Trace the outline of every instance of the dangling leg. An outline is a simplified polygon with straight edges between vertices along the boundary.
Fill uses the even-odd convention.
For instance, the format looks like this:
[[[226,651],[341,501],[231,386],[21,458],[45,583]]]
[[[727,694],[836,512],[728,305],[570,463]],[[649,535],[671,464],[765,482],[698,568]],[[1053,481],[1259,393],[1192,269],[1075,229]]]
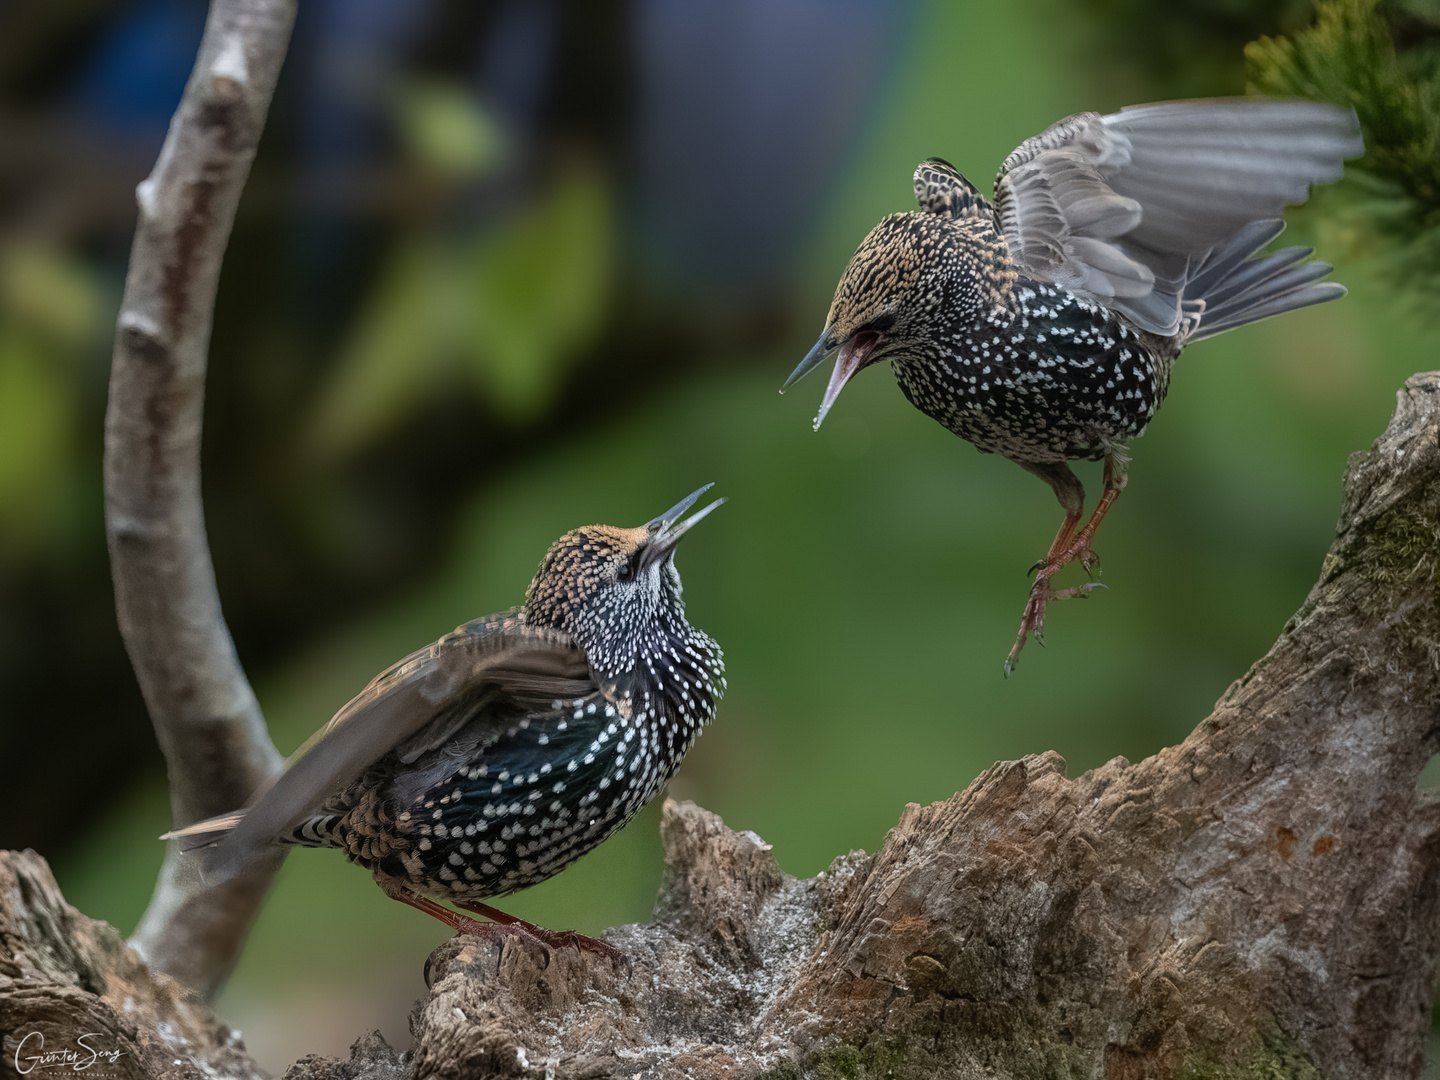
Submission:
[[[1007,675],[1016,665],[1018,656],[1031,634],[1041,642],[1046,604],[1052,599],[1084,598],[1096,585],[1086,584],[1057,592],[1050,587],[1050,579],[1070,562],[1079,559],[1088,572],[1097,560],[1089,545],[1096,529],[1125,483],[1124,462],[1117,454],[1106,457],[1104,493],[1094,513],[1084,527],[1076,531],[1083,514],[1085,496],[1082,483],[1065,462],[1045,464],[1018,463],[1028,471],[1047,481],[1067,515],[1044,560],[1031,567],[1036,575],[1015,642],[1007,657],[1004,668]]]
[[[1024,610],[1017,638],[1007,657],[1004,667],[1006,674],[1013,670],[1030,634],[1041,640],[1045,608],[1051,594],[1049,580],[1069,550],[1076,529],[1082,517],[1085,498],[1083,484],[1065,462],[1042,464],[1017,462],[1023,468],[1042,479],[1051,486],[1066,515],[1063,523],[1056,535],[1045,558],[1030,569],[1037,574]]]
[[[1088,572],[1098,559],[1090,547],[1090,543],[1101,522],[1128,482],[1128,459],[1123,450],[1117,450],[1107,455],[1104,461],[1103,484],[1102,496],[1086,525],[1077,533],[1069,546],[1063,565],[1072,560],[1078,559]]]

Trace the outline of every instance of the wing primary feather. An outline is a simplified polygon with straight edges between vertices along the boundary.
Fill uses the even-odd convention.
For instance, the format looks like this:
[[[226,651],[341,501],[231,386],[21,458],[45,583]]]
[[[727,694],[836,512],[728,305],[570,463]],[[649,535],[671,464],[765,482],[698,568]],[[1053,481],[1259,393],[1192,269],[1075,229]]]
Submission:
[[[1304,256],[1291,251],[1281,261],[1249,266],[1250,254],[1272,241],[1284,207],[1307,199],[1310,186],[1340,178],[1346,160],[1364,152],[1355,112],[1323,103],[1242,98],[1132,106],[1110,115],[1087,113],[1066,118],[1019,146],[1006,160],[996,180],[995,221],[1021,271],[1107,303],[1149,332],[1171,335],[1179,330],[1179,300],[1205,295],[1224,302],[1247,289],[1260,289],[1269,298],[1269,280]]]
[[[256,797],[207,860],[206,877],[218,881],[231,878],[268,847],[362,775],[368,767],[398,747],[415,756],[456,733],[456,708],[469,708],[462,721],[484,719],[476,711],[489,695],[498,694],[522,707],[527,703],[538,706],[595,689],[584,654],[566,635],[515,625],[514,619],[496,624],[470,623],[387,669],[341,710],[295,755],[272,785]]]

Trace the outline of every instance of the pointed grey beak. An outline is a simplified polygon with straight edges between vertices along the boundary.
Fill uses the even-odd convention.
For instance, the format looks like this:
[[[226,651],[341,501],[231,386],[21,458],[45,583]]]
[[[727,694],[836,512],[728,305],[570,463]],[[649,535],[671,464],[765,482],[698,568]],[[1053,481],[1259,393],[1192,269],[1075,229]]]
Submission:
[[[831,349],[827,342],[832,329],[828,324],[815,344],[785,382],[781,389],[782,394],[787,389],[822,364]]]
[[[879,340],[879,335],[872,331],[863,330],[855,333],[840,344],[836,364],[814,423],[814,429],[818,430],[826,415],[850,378],[866,365]],[[832,331],[828,324],[820,338],[782,386],[782,392],[821,365],[830,351],[829,339]]]
[[[866,365],[879,340],[877,333],[867,331],[860,331],[850,337],[840,346],[833,371],[814,422],[814,430],[818,430],[840,393],[851,378]]]
[[[649,565],[660,561],[671,553],[682,537],[694,526],[727,500],[723,497],[714,501],[684,520],[679,519],[706,491],[713,487],[712,483],[704,485],[658,517],[651,520],[645,527],[652,533],[651,540],[641,558],[642,565]]]

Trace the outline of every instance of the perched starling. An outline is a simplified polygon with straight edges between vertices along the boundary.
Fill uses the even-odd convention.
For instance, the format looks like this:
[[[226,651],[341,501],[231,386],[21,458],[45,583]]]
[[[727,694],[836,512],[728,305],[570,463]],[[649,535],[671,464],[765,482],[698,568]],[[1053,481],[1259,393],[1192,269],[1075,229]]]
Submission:
[[[725,685],[720,647],[687,621],[673,555],[680,537],[725,500],[718,500],[682,521],[708,484],[641,528],[590,526],[566,533],[549,548],[520,608],[474,620],[382,672],[293,757],[276,781],[243,810],[178,829],[168,837],[196,838],[210,849],[204,863],[207,879],[224,881],[273,844],[340,848],[351,861],[367,867],[385,893],[468,933],[497,930],[433,902],[437,898],[549,940],[596,943],[531,927],[481,902],[548,880],[629,822],[668,782],[714,710]]]
[[[887,359],[910,403],[985,453],[999,453],[1050,484],[1065,512],[1065,521],[1041,562],[1005,670],[1011,670],[1030,633],[1039,641],[1048,599],[1087,595],[1093,584],[1056,592],[1051,578],[1072,560],[1093,569],[1092,535],[1126,483],[1127,445],[1143,432],[1167,392],[1172,364],[1185,345],[1260,319],[1344,295],[1343,285],[1318,282],[1332,269],[1302,247],[1257,254],[1281,233],[1283,207],[1306,200],[1309,184],[1338,180],[1345,160],[1364,152],[1357,121],[1351,110],[1311,102],[1239,99],[1165,103],[1071,116],[1019,146],[1000,167],[992,204],[947,162],[934,157],[917,167],[913,183],[921,211],[888,215],[865,237],[843,273],[819,341],[786,381],[786,388],[840,350],[814,426],[818,427],[848,380],[867,365]],[[1067,461],[1104,459],[1104,494],[1082,528],[1085,491]]]

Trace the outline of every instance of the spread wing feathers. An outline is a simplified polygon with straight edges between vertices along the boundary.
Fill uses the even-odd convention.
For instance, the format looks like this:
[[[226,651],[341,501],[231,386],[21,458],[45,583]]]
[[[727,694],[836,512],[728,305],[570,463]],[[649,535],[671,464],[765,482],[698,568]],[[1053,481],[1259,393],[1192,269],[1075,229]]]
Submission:
[[[291,757],[274,782],[255,797],[246,811],[202,822],[168,835],[185,836],[224,834],[205,864],[207,879],[222,882],[240,871],[260,852],[302,822],[392,749],[408,762],[449,739],[460,727],[492,715],[497,729],[512,721],[519,712],[549,708],[555,700],[585,696],[597,689],[584,652],[562,633],[527,627],[512,614],[466,624],[382,672]]]
[[[1262,257],[1252,257],[1284,232],[1283,220],[1253,222],[1206,256],[1185,285],[1185,301],[1200,301],[1198,321],[1187,336],[1187,343],[1204,339],[1269,316],[1338,298],[1347,291],[1340,283],[1318,281],[1333,269],[1322,261],[1306,261],[1313,252],[1306,247],[1287,247]]]
[[[1345,159],[1364,152],[1354,111],[1314,102],[1253,99],[1217,99],[1130,107],[1111,115],[1088,113],[1068,117],[1015,149],[1002,166],[996,180],[995,219],[1014,259],[1025,272],[1094,299],[1125,314],[1145,330],[1168,336],[1179,332],[1182,298],[1195,295],[1187,285],[1192,269],[1248,225],[1279,217],[1286,205],[1305,201],[1310,185],[1339,179]]]

